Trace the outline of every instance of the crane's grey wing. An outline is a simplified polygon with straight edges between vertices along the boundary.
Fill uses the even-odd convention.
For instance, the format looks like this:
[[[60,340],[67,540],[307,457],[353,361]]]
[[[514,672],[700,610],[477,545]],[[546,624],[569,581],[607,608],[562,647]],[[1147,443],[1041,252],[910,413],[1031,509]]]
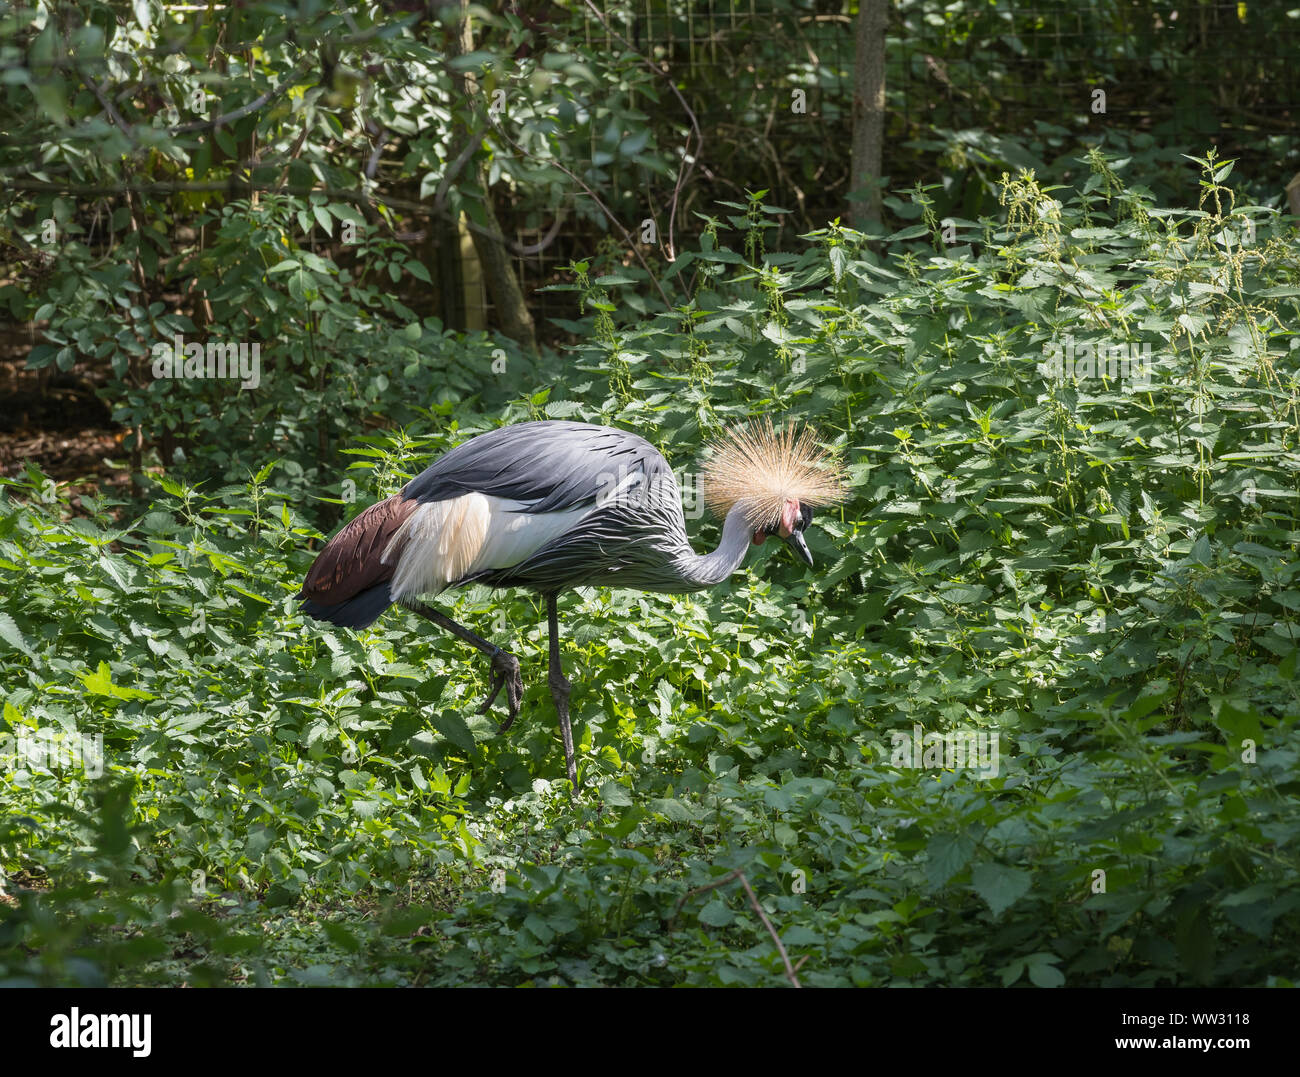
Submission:
[[[405,487],[400,497],[425,502],[446,500],[474,492],[525,503],[529,513],[557,512],[595,503],[621,483],[638,475],[646,482],[671,473],[661,454],[642,437],[614,428],[564,421],[538,421],[507,426],[478,435],[439,458]]]
[[[675,563],[693,553],[687,541],[679,488],[671,470],[643,483],[638,476],[619,490],[619,495],[596,506],[574,526],[513,567],[480,573],[476,578],[495,587],[524,586],[547,594],[587,585],[674,592],[682,590],[680,573],[674,570]]]

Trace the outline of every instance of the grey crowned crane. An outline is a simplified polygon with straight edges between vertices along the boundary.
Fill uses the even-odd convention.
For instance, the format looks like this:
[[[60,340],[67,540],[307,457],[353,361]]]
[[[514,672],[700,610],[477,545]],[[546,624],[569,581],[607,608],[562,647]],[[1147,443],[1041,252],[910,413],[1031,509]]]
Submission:
[[[568,706],[570,686],[560,667],[557,594],[581,586],[606,586],[670,593],[694,592],[722,583],[740,566],[750,546],[779,535],[808,566],[814,562],[803,537],[815,507],[841,502],[846,487],[841,464],[816,446],[812,431],[770,425],[731,429],[716,445],[701,475],[705,502],[723,521],[720,545],[710,554],[696,554],[688,541],[678,484],[664,457],[645,439],[624,430],[567,421],[538,421],[506,426],[474,437],[439,458],[395,495],[368,507],[329,541],[312,564],[299,595],[304,613],[337,626],[360,628],[373,623],[393,602],[402,604],[491,656],[492,685],[478,713],[486,713],[504,686],[509,713],[498,732],[509,730],[519,710],[523,687],[518,659],[419,600],[469,582],[530,589],[545,597],[549,630],[549,683],[559,719],[569,782],[578,787]]]

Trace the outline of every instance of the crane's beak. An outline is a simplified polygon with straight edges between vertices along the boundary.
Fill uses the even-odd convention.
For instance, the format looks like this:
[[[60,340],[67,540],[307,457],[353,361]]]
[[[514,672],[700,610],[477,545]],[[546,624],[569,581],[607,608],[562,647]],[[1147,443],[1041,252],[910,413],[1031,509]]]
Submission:
[[[793,531],[785,540],[798,557],[809,566],[813,566],[814,561],[802,532]]]

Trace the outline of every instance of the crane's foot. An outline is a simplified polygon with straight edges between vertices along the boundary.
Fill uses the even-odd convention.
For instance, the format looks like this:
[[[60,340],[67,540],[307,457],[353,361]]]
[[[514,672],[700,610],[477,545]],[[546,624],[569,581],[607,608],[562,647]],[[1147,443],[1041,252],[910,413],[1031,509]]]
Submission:
[[[498,727],[498,735],[507,732],[511,727],[520,710],[523,688],[519,662],[515,656],[498,648],[492,655],[491,666],[493,680],[490,693],[478,709],[478,714],[485,714],[491,708],[502,688],[506,688],[508,716]]]
[[[570,683],[555,666],[551,668],[549,682],[553,698],[559,718],[561,735],[565,754],[566,770],[572,789],[576,791],[578,787],[572,732],[568,705],[571,687]]]

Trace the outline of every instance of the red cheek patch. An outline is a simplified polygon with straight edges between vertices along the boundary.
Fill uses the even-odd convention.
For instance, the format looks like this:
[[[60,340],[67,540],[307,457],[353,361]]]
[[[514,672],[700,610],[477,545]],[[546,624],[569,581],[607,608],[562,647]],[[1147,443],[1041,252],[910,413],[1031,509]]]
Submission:
[[[795,530],[801,519],[799,503],[793,500],[787,500],[783,508],[782,518],[779,528],[779,533],[782,538],[788,538]]]
[[[768,535],[762,530],[755,532],[752,539],[753,545],[762,545]]]

